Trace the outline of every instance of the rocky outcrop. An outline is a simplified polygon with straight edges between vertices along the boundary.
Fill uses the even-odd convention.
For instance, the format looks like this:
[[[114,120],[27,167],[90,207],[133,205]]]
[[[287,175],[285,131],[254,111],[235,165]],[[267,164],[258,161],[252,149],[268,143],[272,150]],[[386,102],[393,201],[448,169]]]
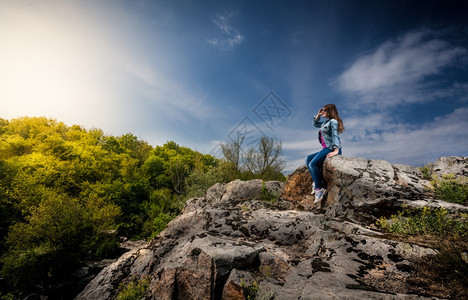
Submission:
[[[428,295],[423,286],[414,283],[415,262],[438,253],[433,249],[414,244],[389,239],[371,225],[375,218],[405,203],[440,205],[425,188],[426,182],[416,168],[400,165],[392,165],[384,161],[339,156],[326,160],[324,174],[330,192],[327,199],[319,206],[313,204],[310,194],[312,182],[304,166],[295,171],[285,183],[273,181],[264,183],[260,180],[242,181],[238,180],[225,184],[217,184],[206,191],[205,196],[189,200],[182,214],[175,219],[148,245],[128,252],[98,275],[81,293],[76,299],[111,299],[116,296],[121,285],[136,279],[151,278],[146,299],[244,299],[255,292],[257,299],[423,299]],[[467,209],[460,205],[452,209]]]
[[[351,220],[356,223],[368,225],[373,223],[382,216],[388,217],[404,205],[420,208],[426,206],[434,208],[443,207],[449,211],[468,212],[468,208],[465,206],[446,202],[435,199],[428,180],[424,179],[419,168],[405,165],[394,165],[382,160],[372,160],[355,157],[337,156],[325,161],[323,172],[327,184],[328,194],[326,199],[322,202],[320,207],[326,215],[331,217]],[[320,208],[313,204],[313,198],[310,194],[312,183],[308,169],[304,165],[292,173],[283,190],[282,198],[293,201],[294,207],[309,210]],[[431,166],[434,174],[439,175],[451,173],[461,176],[468,173],[468,159],[463,157],[442,157]],[[298,182],[304,184],[298,186]]]
[[[468,177],[468,157],[459,157],[452,156],[448,157],[442,157],[435,161],[430,167],[432,172],[440,177],[444,174],[453,174],[456,176],[461,176]]]

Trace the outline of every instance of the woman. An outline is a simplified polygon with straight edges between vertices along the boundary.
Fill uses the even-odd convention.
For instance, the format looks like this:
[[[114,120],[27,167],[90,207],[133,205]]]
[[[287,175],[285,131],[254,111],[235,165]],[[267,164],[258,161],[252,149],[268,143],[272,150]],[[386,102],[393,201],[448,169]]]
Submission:
[[[344,131],[343,123],[334,104],[328,104],[319,110],[317,115],[314,118],[314,126],[320,128],[319,135],[319,140],[322,145],[323,149],[316,153],[309,155],[306,159],[306,164],[311,174],[314,184],[312,190],[312,194],[315,194],[315,199],[314,203],[318,203],[323,199],[327,192],[327,190],[322,187],[322,167],[326,157],[330,157],[342,154],[341,147],[341,143],[339,134]],[[321,116],[327,119],[326,121],[320,121]]]

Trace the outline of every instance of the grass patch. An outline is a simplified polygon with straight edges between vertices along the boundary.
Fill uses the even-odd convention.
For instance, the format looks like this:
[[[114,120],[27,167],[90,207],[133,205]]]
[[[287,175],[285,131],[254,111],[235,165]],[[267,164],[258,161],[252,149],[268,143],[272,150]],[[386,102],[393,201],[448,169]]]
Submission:
[[[442,298],[461,299],[468,299],[468,291],[466,287],[468,286],[468,264],[463,260],[463,256],[466,250],[467,245],[466,241],[447,239],[443,238],[437,248],[439,252],[435,257],[424,257],[417,264],[416,270],[418,277],[424,279],[414,282],[422,288],[433,293],[432,294]]]
[[[245,211],[249,211],[249,207],[245,204],[242,204],[241,206],[241,210],[247,212]]]

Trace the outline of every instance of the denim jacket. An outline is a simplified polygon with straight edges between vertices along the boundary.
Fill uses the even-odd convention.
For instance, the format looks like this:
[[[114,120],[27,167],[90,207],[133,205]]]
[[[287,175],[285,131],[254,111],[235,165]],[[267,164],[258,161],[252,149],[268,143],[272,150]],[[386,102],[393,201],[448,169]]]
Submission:
[[[334,119],[329,119],[325,121],[319,121],[319,118],[314,118],[314,126],[321,129],[322,136],[325,143],[327,147],[331,150],[335,148],[341,148],[341,144],[340,137],[338,131],[338,122]]]

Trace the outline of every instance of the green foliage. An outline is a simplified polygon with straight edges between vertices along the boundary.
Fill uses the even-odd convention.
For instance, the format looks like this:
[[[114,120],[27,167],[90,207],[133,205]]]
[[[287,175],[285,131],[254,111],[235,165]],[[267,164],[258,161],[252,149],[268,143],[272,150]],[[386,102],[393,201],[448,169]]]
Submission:
[[[114,227],[114,220],[120,213],[120,209],[115,205],[107,204],[101,200],[95,199],[84,201],[61,194],[50,193],[39,205],[31,210],[31,214],[26,218],[25,222],[20,222],[12,225],[6,240],[9,248],[3,260],[4,265],[2,271],[2,275],[6,276],[9,282],[16,286],[20,286],[25,282],[24,278],[37,281],[48,278],[53,280],[63,275],[67,268],[76,264],[82,259],[92,257],[98,258],[106,252],[113,251],[118,247],[115,236],[109,230]]]
[[[121,285],[120,287],[120,291],[116,297],[116,300],[139,300],[145,297],[146,292],[149,286],[150,281],[150,277],[146,277],[146,278],[138,280],[133,280],[129,283],[126,285]]]
[[[267,138],[257,148],[268,156],[264,159],[257,155],[251,157],[252,166],[258,167],[259,172],[245,168],[241,170],[231,161],[217,159],[211,155],[200,153],[171,141],[161,146],[153,147],[130,133],[119,136],[106,136],[100,128],[88,130],[76,125],[70,126],[52,119],[24,117],[8,121],[0,118],[0,240],[1,274],[10,285],[27,291],[37,286],[50,286],[56,280],[67,277],[82,261],[112,256],[118,246],[117,236],[122,235],[134,239],[155,237],[179,214],[188,198],[203,195],[206,189],[218,182],[228,182],[238,178],[245,180],[256,178],[268,180],[284,180],[281,170],[280,143]],[[261,196],[269,202],[273,199],[265,187]]]
[[[152,219],[147,221],[144,226],[143,231],[144,235],[148,236],[148,239],[152,239],[154,238],[162,231],[166,228],[168,223],[175,217],[174,215],[170,215],[166,213],[161,212],[159,215]]]
[[[468,245],[465,239],[464,243],[456,241],[445,240],[437,247],[438,253],[435,257],[424,257],[418,269],[418,273],[420,273],[422,278],[431,278],[432,281],[446,287],[450,287],[449,293],[450,293],[449,299],[467,299],[468,295],[468,290],[467,292],[468,280],[466,274],[468,274],[468,263],[463,259],[463,255],[466,255],[466,250]]]
[[[15,300],[15,299],[14,295],[10,293],[4,294],[1,292],[0,293],[0,299],[3,300]]]
[[[224,160],[220,160],[217,165],[208,167],[204,169],[198,167],[188,176],[185,181],[186,187],[186,198],[194,197],[198,197],[203,196],[206,190],[210,187],[216,183],[226,183],[232,181],[241,177],[241,173],[238,172],[234,167],[232,163]]]
[[[446,174],[440,178],[434,175],[431,181],[431,183],[435,190],[435,194],[436,198],[444,201],[462,204],[468,204],[468,179],[465,177],[457,177],[453,174]]]
[[[26,290],[37,285],[45,285],[73,271],[74,266],[85,260],[106,257],[113,254],[118,246],[117,235],[124,235],[132,239],[153,237],[164,229],[168,222],[180,213],[186,198],[186,192],[203,188],[217,180],[210,179],[195,188],[187,178],[196,170],[202,178],[207,171],[215,174],[222,173],[222,169],[217,169],[219,161],[212,156],[203,154],[170,142],[154,148],[130,133],[118,137],[107,136],[99,129],[86,130],[79,126],[68,126],[53,119],[25,117],[9,121],[0,119],[0,254],[3,266],[1,272],[9,283]]]
[[[442,236],[447,235],[458,237],[468,237],[468,219],[466,215],[462,214],[458,216],[449,216],[448,211],[443,208],[431,209],[425,206],[422,210],[406,207],[396,215],[392,215],[391,220],[383,217],[376,222],[381,228],[389,232],[402,234],[423,235],[423,234],[438,235]]]
[[[241,206],[241,210],[244,211],[249,211],[249,207],[245,204],[242,204]]]
[[[12,179],[13,180],[15,176],[15,170],[12,165],[4,161],[0,160],[0,246],[0,253],[5,250],[3,245],[4,239],[8,232],[8,228],[13,222],[19,218],[21,211],[18,209],[14,198],[12,198],[8,191],[11,190]]]
[[[419,167],[420,170],[422,174],[423,179],[430,180],[432,177],[431,165],[430,163],[423,166],[424,167]]]
[[[259,197],[260,199],[261,200],[269,202],[274,202],[277,200],[278,196],[270,192],[266,186],[264,181],[262,181],[262,186]]]
[[[257,296],[259,288],[259,284],[255,280],[252,284],[248,285],[247,285],[243,279],[241,279],[241,285],[245,299],[249,300],[253,300],[257,298]]]

